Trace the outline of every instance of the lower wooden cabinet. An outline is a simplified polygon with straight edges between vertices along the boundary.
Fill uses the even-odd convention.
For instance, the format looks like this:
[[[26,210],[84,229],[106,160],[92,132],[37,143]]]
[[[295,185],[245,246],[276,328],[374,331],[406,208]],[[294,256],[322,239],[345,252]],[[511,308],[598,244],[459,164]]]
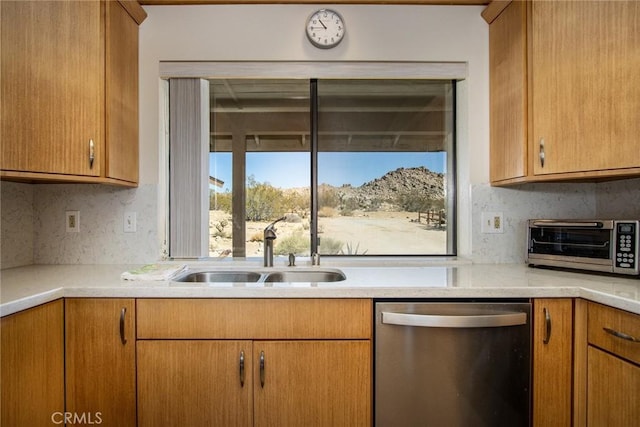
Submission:
[[[160,300],[140,299],[138,303],[138,426],[225,425],[230,426],[370,426],[372,422],[372,321],[370,300],[269,300]]]
[[[640,424],[640,366],[629,362],[589,345],[588,353],[587,420],[588,426],[626,427]]]
[[[640,316],[620,310],[590,302],[588,306],[588,333],[587,370],[586,417],[588,426],[626,427],[640,425],[640,354]]]
[[[572,410],[573,352],[573,300],[569,298],[559,299],[534,299],[533,310],[533,373],[532,377],[533,397],[533,405],[532,412],[533,426],[572,426]]]
[[[77,417],[84,417],[85,422],[107,426],[123,427],[136,425],[135,301],[131,299],[87,298],[67,298],[65,302],[65,358],[66,380],[66,412]]]
[[[4,317],[1,322],[1,426],[26,427],[50,426],[63,418],[64,406],[64,350],[63,303],[61,299]]]

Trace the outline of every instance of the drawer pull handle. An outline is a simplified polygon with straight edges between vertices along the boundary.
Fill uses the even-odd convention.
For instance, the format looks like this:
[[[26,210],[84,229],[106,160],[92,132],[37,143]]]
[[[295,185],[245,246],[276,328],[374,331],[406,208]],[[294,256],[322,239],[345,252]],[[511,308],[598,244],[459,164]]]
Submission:
[[[245,375],[245,355],[243,349],[240,353],[239,362],[239,369],[240,383],[241,387],[244,387]]]
[[[93,139],[90,139],[89,144],[89,166],[91,170],[93,167],[94,162],[95,158],[95,148]]]
[[[545,307],[543,310],[545,321],[545,331],[543,339],[543,344],[548,344],[550,340],[551,336],[552,326],[551,322],[551,318],[549,310]]]
[[[125,345],[127,341],[125,335],[125,323],[126,307],[125,307],[121,309],[119,325],[120,333],[120,338],[123,345]]]
[[[265,358],[264,351],[261,351],[260,354],[259,367],[260,365],[260,380],[261,388],[264,388],[265,382]]]
[[[544,138],[540,138],[539,145],[539,154],[540,164],[542,168],[544,168],[545,162],[545,143]]]
[[[640,339],[636,338],[632,336],[603,326],[603,330],[609,334],[626,341],[637,343],[640,343]]]

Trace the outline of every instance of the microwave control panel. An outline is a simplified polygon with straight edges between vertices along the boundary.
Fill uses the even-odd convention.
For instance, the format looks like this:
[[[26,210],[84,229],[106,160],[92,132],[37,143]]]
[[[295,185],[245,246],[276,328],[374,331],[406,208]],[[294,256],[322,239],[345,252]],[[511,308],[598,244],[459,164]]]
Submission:
[[[621,222],[623,221],[615,223],[615,268],[616,270],[628,272],[630,270],[638,272],[638,248],[639,244],[638,239],[638,222]]]

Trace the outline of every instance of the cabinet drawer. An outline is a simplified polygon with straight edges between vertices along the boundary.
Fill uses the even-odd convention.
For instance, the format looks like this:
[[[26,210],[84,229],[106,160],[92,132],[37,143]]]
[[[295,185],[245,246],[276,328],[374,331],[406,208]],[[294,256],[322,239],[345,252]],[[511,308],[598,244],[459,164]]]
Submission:
[[[640,340],[640,316],[620,310],[594,303],[589,303],[588,308],[588,339],[589,343],[634,362],[640,364],[640,342],[632,340]],[[615,336],[614,333],[625,334],[620,336]]]
[[[367,299],[137,299],[137,339],[370,339],[372,335],[372,302]]]

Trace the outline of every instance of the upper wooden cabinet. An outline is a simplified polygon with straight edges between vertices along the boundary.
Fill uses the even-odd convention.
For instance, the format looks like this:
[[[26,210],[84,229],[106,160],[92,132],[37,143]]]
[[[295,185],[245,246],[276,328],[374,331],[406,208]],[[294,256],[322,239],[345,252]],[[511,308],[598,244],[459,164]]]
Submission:
[[[490,22],[491,166],[490,180],[495,186],[524,182],[593,179],[640,175],[640,120],[636,119],[640,106],[640,24],[640,1],[599,2],[515,1],[510,3]]]
[[[147,15],[136,2],[95,1],[4,1],[0,2],[1,26],[1,137],[0,178],[13,180],[38,181],[94,182],[136,186],[138,179],[138,25]]]

